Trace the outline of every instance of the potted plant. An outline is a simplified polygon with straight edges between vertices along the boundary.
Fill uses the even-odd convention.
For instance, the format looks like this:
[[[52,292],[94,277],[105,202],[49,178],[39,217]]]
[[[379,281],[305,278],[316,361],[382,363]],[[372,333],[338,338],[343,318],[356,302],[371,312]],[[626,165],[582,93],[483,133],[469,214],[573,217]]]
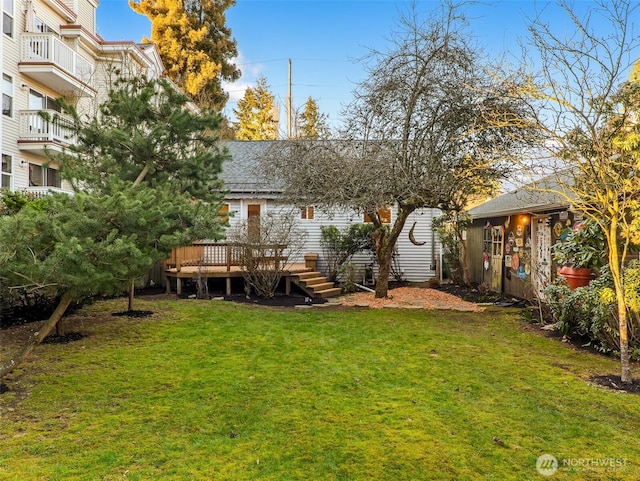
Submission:
[[[593,277],[606,262],[606,245],[603,234],[599,226],[591,220],[587,220],[579,229],[570,231],[563,240],[553,246],[553,256],[556,262],[562,266],[559,272],[566,280],[571,290],[588,285]]]

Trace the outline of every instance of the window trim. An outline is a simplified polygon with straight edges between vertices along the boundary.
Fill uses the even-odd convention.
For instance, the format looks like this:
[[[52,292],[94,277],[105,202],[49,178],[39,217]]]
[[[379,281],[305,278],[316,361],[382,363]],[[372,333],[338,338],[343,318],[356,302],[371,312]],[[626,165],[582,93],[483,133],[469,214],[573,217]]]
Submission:
[[[15,39],[15,10],[16,0],[9,0],[11,3],[11,11],[5,10],[5,2],[8,0],[3,0],[2,7],[3,18],[2,19],[3,34],[11,39]],[[7,18],[10,23],[10,33],[5,32],[5,21]]]
[[[302,207],[300,211],[300,216],[301,220],[310,221],[315,220],[315,207],[312,205],[307,205],[309,206]]]
[[[13,180],[13,158],[10,154],[6,154],[2,153],[1,155],[0,168],[0,188],[12,190]],[[5,171],[2,167],[6,159],[9,170]],[[8,180],[8,186],[4,186],[4,181],[6,177]]]
[[[15,97],[13,77],[7,73],[3,73],[2,86],[2,97],[3,107],[2,115],[3,115],[9,118],[14,118],[14,103]],[[10,101],[9,114],[4,113],[4,105],[5,95]],[[11,92],[5,92],[5,82],[8,82],[8,86]]]

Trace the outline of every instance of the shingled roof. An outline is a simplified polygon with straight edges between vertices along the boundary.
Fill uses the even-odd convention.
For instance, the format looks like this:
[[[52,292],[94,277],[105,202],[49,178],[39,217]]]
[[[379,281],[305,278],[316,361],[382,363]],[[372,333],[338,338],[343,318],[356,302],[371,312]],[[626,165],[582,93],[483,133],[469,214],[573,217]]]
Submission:
[[[262,198],[273,198],[278,197],[282,189],[276,185],[269,185],[266,180],[260,176],[257,167],[258,161],[274,143],[283,141],[226,141],[221,144],[227,148],[231,158],[223,163],[221,177],[228,192],[227,198],[242,198],[254,194]]]
[[[561,209],[567,209],[570,205],[566,197],[559,193],[565,190],[560,185],[555,176],[549,176],[538,181],[534,184],[529,184],[497,197],[469,210],[469,214],[472,219],[513,215],[519,213],[538,213],[551,211]],[[569,177],[563,179],[563,183],[571,182]]]

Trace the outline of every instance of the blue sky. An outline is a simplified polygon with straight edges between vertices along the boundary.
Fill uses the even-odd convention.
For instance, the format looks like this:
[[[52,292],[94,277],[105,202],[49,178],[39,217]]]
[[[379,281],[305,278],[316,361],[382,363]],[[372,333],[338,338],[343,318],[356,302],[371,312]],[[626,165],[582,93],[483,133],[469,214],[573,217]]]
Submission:
[[[369,48],[384,49],[397,23],[399,9],[405,9],[409,2],[385,0],[237,0],[236,4],[227,10],[227,24],[238,44],[239,55],[237,63],[244,74],[239,81],[227,87],[231,97],[225,112],[234,120],[232,110],[248,85],[253,85],[259,76],[265,77],[283,112],[288,88],[288,59],[292,59],[293,108],[301,108],[309,96],[316,99],[321,111],[328,114],[331,125],[338,124],[340,109],[351,101],[351,92],[365,74],[357,60],[366,54]],[[527,17],[534,14],[533,2],[529,0],[498,0],[475,4],[467,13],[472,20],[471,30],[478,42],[491,56],[498,57],[503,53],[519,55],[518,38],[526,35]],[[150,36],[150,23],[147,18],[132,11],[125,0],[101,0],[97,16],[98,31],[106,40],[129,40],[140,41],[145,35]],[[433,0],[418,1],[419,10],[428,11],[438,6],[440,2]],[[578,8],[583,8],[591,2],[583,0],[576,2]],[[538,2],[538,9],[547,3]],[[559,32],[566,25],[558,24]]]

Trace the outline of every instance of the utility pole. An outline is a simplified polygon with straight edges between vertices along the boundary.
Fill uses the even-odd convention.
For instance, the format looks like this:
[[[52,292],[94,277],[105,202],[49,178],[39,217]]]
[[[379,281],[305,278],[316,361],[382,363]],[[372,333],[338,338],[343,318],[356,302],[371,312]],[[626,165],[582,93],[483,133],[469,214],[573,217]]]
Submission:
[[[290,139],[292,138],[293,117],[292,98],[292,62],[289,58],[288,65],[288,85],[287,108],[287,138]]]

